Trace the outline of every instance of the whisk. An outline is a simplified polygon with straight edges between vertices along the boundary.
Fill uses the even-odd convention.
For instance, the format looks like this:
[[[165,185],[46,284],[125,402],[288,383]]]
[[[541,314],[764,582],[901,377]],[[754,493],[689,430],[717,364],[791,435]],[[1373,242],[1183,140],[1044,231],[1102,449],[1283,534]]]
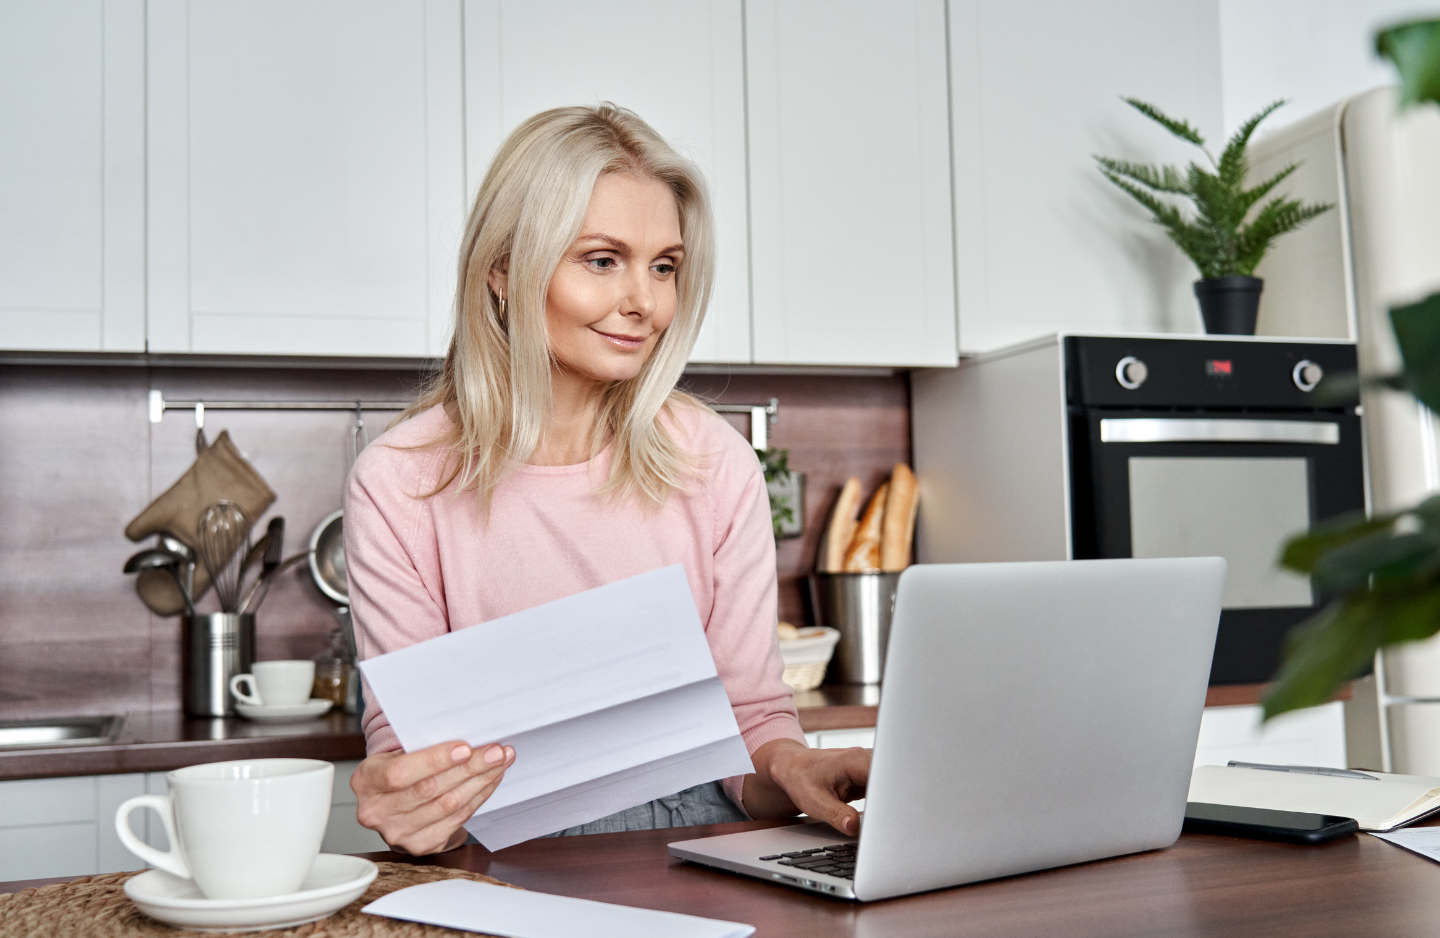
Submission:
[[[250,549],[249,538],[251,523],[239,505],[227,500],[219,500],[204,510],[197,525],[198,551],[202,562],[209,573],[223,612],[235,612],[239,604],[244,560]]]

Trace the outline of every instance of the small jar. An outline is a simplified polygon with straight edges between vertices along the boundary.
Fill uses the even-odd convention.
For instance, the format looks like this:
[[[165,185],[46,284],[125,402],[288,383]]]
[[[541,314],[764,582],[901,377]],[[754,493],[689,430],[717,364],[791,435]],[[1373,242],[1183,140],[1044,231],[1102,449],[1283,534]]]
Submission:
[[[332,632],[330,647],[315,656],[315,673],[312,697],[329,700],[337,708],[345,708],[351,696],[350,687],[353,682],[354,666],[348,661],[340,628],[336,627]]]

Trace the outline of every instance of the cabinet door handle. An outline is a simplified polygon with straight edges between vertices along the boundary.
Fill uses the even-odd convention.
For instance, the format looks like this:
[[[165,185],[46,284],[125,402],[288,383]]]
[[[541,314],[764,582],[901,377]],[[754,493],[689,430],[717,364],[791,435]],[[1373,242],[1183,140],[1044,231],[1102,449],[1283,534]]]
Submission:
[[[1334,422],[1316,421],[1248,419],[1124,418],[1105,418],[1100,421],[1101,443],[1221,442],[1255,442],[1323,444],[1334,445],[1340,443],[1340,426]]]

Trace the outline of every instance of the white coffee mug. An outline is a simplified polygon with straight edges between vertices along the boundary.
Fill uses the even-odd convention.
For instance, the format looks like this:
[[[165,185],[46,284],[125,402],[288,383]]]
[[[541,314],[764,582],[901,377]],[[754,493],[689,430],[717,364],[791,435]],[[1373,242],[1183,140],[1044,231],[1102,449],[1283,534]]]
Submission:
[[[334,765],[328,762],[306,759],[257,759],[190,766],[167,773],[169,794],[135,796],[119,806],[115,821],[118,836],[127,849],[156,868],[193,881],[208,899],[248,899],[283,895],[297,892],[319,853],[328,822],[332,796]],[[129,815],[135,808],[153,808],[160,815],[172,849],[165,853],[140,841],[130,829]]]
[[[314,684],[315,662],[307,660],[275,660],[254,663],[251,667],[251,672],[234,675],[230,680],[229,687],[231,692],[239,701],[252,706],[295,706],[310,700]],[[240,686],[249,683],[249,692],[241,691]]]

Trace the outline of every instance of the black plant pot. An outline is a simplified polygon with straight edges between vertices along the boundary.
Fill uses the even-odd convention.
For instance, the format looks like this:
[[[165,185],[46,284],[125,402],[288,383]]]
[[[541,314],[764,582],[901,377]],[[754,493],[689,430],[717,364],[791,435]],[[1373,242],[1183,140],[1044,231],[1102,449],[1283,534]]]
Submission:
[[[1249,276],[1237,275],[1195,281],[1194,291],[1199,303],[1206,332],[1212,334],[1255,335],[1259,302],[1264,283],[1263,279]]]

